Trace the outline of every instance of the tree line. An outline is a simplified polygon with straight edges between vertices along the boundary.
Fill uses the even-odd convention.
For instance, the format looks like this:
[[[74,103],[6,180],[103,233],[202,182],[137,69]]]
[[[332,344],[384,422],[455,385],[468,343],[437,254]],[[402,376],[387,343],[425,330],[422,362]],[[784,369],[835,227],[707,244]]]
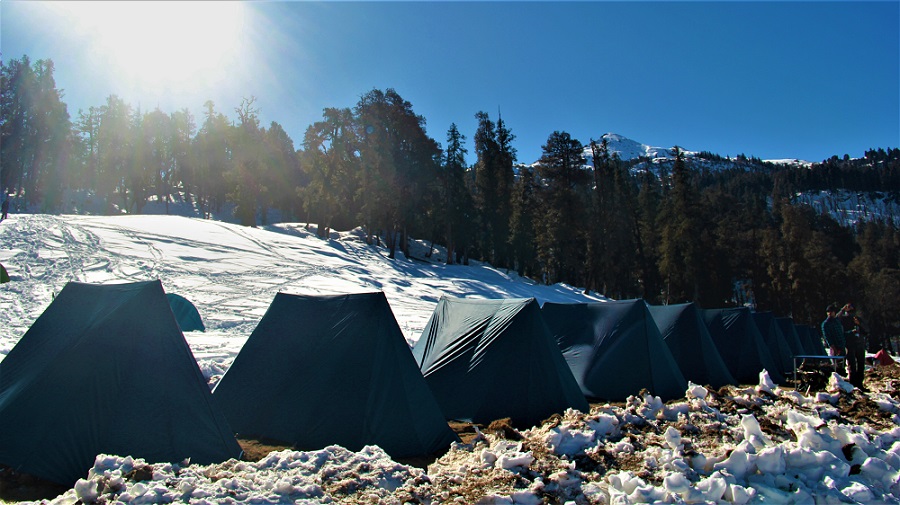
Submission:
[[[353,108],[328,108],[305,132],[299,149],[277,121],[263,127],[253,98],[244,99],[228,117],[209,100],[198,119],[187,108],[168,114],[156,109],[145,113],[112,94],[104,104],[79,111],[73,120],[53,79],[53,61],[23,58],[2,64],[0,104],[0,188],[49,213],[64,209],[66,192],[87,191],[110,212],[140,213],[148,201],[169,202],[173,194],[183,195],[206,218],[229,205],[242,225],[267,224],[269,210],[278,210],[281,219],[317,223],[317,234],[326,238],[331,230],[362,226],[370,243],[385,241],[390,256],[409,253],[409,236],[446,246],[448,264],[482,260],[547,284],[564,282],[618,299],[642,297],[651,303],[697,302],[707,308],[747,303],[817,325],[828,302],[853,300],[864,313],[874,340],[900,332],[900,238],[896,222],[889,218],[847,227],[805,205],[791,203],[795,191],[841,188],[883,192],[900,199],[900,149],[871,150],[858,160],[834,157],[806,168],[773,165],[743,155],[731,160],[707,152],[691,158],[676,146],[670,161],[621,160],[601,137],[585,146],[563,130],[549,134],[539,161],[531,166],[518,164],[512,131],[501,117],[478,111],[473,139],[475,163],[467,167],[464,134],[450,124],[444,145],[426,134],[426,121],[393,89],[366,91]],[[708,170],[709,161],[726,162],[726,168]]]

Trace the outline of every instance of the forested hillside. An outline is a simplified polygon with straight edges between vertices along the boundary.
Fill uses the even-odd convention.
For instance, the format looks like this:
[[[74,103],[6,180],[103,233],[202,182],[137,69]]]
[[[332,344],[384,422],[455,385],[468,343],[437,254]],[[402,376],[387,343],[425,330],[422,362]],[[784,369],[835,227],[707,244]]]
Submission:
[[[3,63],[0,128],[1,186],[17,207],[50,213],[141,213],[145,204],[178,195],[190,201],[202,218],[232,208],[235,220],[250,227],[271,222],[276,211],[280,220],[320,223],[319,232],[363,226],[370,241],[384,240],[393,252],[408,252],[408,236],[447,245],[452,263],[480,259],[547,283],[565,282],[615,298],[644,298],[653,303],[696,301],[707,308],[745,303],[808,323],[818,323],[828,302],[854,301],[866,319],[876,349],[887,336],[900,333],[900,236],[897,215],[875,212],[851,223],[835,220],[815,192],[869,192],[895,204],[900,200],[900,148],[874,149],[855,159],[846,154],[811,164],[773,164],[751,157],[726,158],[707,152],[686,154],[674,146],[666,160],[645,158],[621,159],[603,137],[583,143],[564,131],[550,132],[538,163],[522,166],[516,156],[514,126],[474,110],[478,126],[473,133],[475,164],[466,164],[465,134],[451,123],[439,143],[426,130],[426,121],[394,89],[365,91],[354,107],[329,107],[296,143],[277,122],[261,126],[254,98],[248,98],[226,113],[209,101],[197,117],[188,109],[171,112],[141,110],[113,95],[106,102],[71,115],[53,78],[53,61],[24,58]]]

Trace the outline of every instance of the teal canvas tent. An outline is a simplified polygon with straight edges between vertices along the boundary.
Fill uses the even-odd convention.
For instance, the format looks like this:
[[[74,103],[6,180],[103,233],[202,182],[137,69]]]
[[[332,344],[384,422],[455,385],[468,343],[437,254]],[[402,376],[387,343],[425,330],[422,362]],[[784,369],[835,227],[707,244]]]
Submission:
[[[774,313],[770,312],[754,312],[753,318],[762,336],[767,349],[769,350],[779,371],[783,377],[787,377],[792,371],[793,365],[792,358],[793,354],[776,321]]]
[[[683,397],[687,388],[686,380],[659,331],[644,300],[633,300],[579,304],[544,303],[542,310],[547,324],[585,396],[595,400],[622,401],[631,395],[638,395],[643,388],[665,400]]]
[[[179,294],[168,293],[167,295],[171,308],[182,331],[205,331],[205,326],[197,308],[188,300]]]
[[[796,330],[800,336],[801,342],[806,352],[806,354],[820,356],[827,355],[822,339],[821,335],[816,328],[806,325],[796,325]]]
[[[801,342],[799,334],[797,331],[792,318],[788,317],[776,317],[775,321],[791,351],[791,356],[795,356],[802,355],[807,353]]]
[[[547,329],[536,301],[532,298],[497,300],[473,299],[457,299],[442,297],[413,349],[416,360],[446,419],[485,424],[497,419],[510,418],[513,425],[521,427],[534,426],[553,415],[572,408],[588,413],[589,406]]]
[[[650,312],[660,331],[661,335],[686,379],[696,384],[707,385],[717,388],[730,384],[736,384],[736,381],[725,364],[703,320],[699,308],[693,303],[659,306],[649,306]]]
[[[240,457],[242,451],[222,413],[214,405],[210,390],[174,318],[159,280],[115,285],[67,284],[0,364],[0,463],[47,480],[69,485],[86,476],[98,454],[130,455],[154,462],[179,462],[189,458],[192,463],[207,464]]]
[[[785,379],[766,345],[749,309],[745,307],[737,308],[707,309],[702,311],[703,317],[712,338],[724,361],[737,381],[742,384],[758,384],[759,374],[764,368],[775,383],[784,383]]]
[[[237,433],[289,443],[302,450],[314,450],[337,444],[356,452],[367,445],[378,445],[393,457],[427,455],[447,448],[457,438],[443,417],[435,400],[418,369],[408,346],[383,292],[357,294],[307,296],[278,293],[212,394]]]
[[[10,278],[7,271],[4,266],[0,263],[0,284],[10,282]]]

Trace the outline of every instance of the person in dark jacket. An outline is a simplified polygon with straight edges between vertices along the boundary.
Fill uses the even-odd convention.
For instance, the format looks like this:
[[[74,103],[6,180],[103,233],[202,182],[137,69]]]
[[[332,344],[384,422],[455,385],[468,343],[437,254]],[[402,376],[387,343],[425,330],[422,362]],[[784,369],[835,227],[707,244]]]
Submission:
[[[836,304],[830,304],[826,309],[827,318],[821,324],[821,332],[823,337],[829,348],[829,354],[832,356],[846,356],[846,343],[844,335],[843,327],[840,320],[837,316],[839,310]],[[842,374],[845,372],[842,363],[839,368],[838,372]]]
[[[6,197],[0,206],[0,221],[4,221],[7,217],[8,212],[9,208],[9,199],[10,198]]]
[[[841,310],[839,316],[846,344],[849,373],[848,381],[862,391],[866,390],[863,384],[865,365],[866,339],[861,333],[860,328],[860,320],[856,314],[855,308],[852,303],[847,303]]]

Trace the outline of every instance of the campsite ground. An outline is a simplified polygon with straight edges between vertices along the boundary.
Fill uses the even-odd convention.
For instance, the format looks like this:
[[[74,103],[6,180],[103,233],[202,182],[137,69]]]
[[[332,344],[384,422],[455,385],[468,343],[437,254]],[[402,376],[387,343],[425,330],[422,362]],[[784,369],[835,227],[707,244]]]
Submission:
[[[885,393],[900,402],[900,363],[866,370],[865,385],[871,393],[867,394],[854,390],[852,394],[842,395],[836,405],[838,423],[857,425],[867,424],[881,430],[890,430],[894,426],[893,415],[880,407],[872,398],[872,393]],[[17,472],[0,464],[0,503],[51,499],[66,491],[68,487],[54,484]],[[489,493],[513,489],[516,485],[510,474],[483,474],[455,482],[433,478],[430,492],[435,495],[443,493],[475,501]],[[523,444],[537,459],[533,465],[542,466],[542,456],[548,457],[548,450],[502,419],[485,426],[453,421],[451,427],[466,445],[478,441],[481,432],[495,438]],[[653,482],[653,476],[645,469],[643,459],[636,453],[609,454],[605,451],[577,461],[578,466],[584,471],[611,474],[621,471],[631,471]],[[691,450],[708,454],[719,453],[735,443],[728,432],[712,429],[708,426],[692,428],[683,426],[675,426],[691,436]],[[246,461],[259,461],[274,451],[289,449],[289,447],[270,440],[239,439]],[[637,447],[644,446],[667,429],[663,424],[630,425],[623,430],[626,438]],[[710,393],[720,412],[729,414],[748,408],[747,404],[739,402],[740,396],[729,386]],[[750,407],[758,410],[757,415],[762,432],[776,441],[794,437],[780,425],[765,418],[760,407]],[[403,464],[424,469],[441,465],[441,453],[398,461]],[[559,415],[545,421],[542,426],[560,424]],[[608,404],[592,404],[592,412],[608,406]],[[813,395],[816,391],[801,391]],[[773,396],[772,401],[784,401]],[[625,404],[613,404],[619,408]]]

